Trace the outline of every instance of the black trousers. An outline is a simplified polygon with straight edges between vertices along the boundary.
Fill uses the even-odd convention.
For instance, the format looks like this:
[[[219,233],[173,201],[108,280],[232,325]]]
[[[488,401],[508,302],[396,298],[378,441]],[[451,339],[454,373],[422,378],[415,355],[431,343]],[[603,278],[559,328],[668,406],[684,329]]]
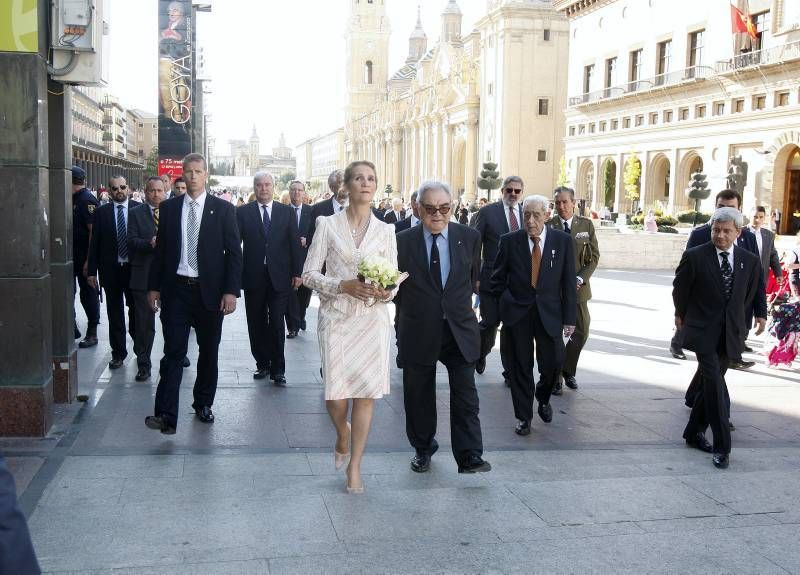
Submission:
[[[137,359],[138,368],[151,369],[151,355],[155,333],[155,314],[151,309],[148,303],[146,290],[131,290],[134,304],[134,320],[133,349]]]
[[[481,336],[481,357],[484,358],[490,353],[494,346],[498,329],[500,323],[499,312],[499,307],[496,299],[489,291],[480,291],[479,295],[480,299],[480,306],[481,320],[480,324]],[[503,369],[503,376],[507,379],[509,378],[511,366],[513,363],[513,358],[509,355],[513,345],[510,339],[510,334],[506,329],[502,329],[500,339],[500,352],[501,362]]]
[[[671,340],[671,348],[675,348],[677,350],[683,350],[683,343],[682,330],[676,328],[676,329]],[[748,320],[746,317],[746,321],[748,321],[748,325],[752,325],[752,316],[751,314]],[[736,360],[741,360],[741,353],[738,358],[729,358]],[[745,342],[747,337],[747,332],[745,332],[744,339]],[[752,315],[752,309],[751,312]]]
[[[684,439],[690,439],[698,433],[704,433],[710,425],[713,435],[713,448],[715,453],[729,454],[731,450],[731,438],[729,424],[730,402],[725,377],[729,360],[724,351],[725,347],[721,346],[716,353],[706,354],[697,354],[699,378],[692,409],[689,420],[683,434]]]
[[[575,330],[570,339],[567,343],[564,363],[562,369],[563,374],[574,377],[576,374],[577,366],[581,352],[588,338],[591,319],[589,312],[587,301],[578,302]]]
[[[265,268],[265,282],[262,288],[244,290],[244,296],[248,330],[251,352],[255,360],[258,369],[268,370],[272,376],[285,374],[285,340],[284,321],[287,311],[291,290],[276,291],[273,287]]]
[[[222,332],[223,313],[217,309],[209,310],[204,307],[198,283],[192,286],[180,282],[176,287],[175,292],[162,301],[161,318],[164,341],[164,355],[160,363],[160,376],[156,394],[154,414],[163,418],[168,425],[176,426],[179,401],[179,389],[182,379],[183,361],[187,353],[190,328],[194,326],[199,350],[197,365],[197,373],[193,393],[194,400],[192,407],[196,409],[213,405],[218,380],[218,349]]]
[[[448,372],[450,391],[450,422],[452,450],[455,460],[459,463],[465,462],[470,455],[482,456],[483,451],[482,436],[479,418],[479,401],[474,379],[474,363],[466,361],[459,349],[446,320],[443,320],[443,336],[438,360],[446,366]],[[417,452],[431,454],[437,445],[435,438],[437,425],[436,394],[436,364],[427,365],[404,362],[403,377],[404,403],[406,414],[406,430],[409,441]]]
[[[6,574],[28,574],[35,575],[41,573],[32,543],[25,517],[18,504],[14,479],[7,467],[4,457],[0,454],[0,573]]]
[[[80,301],[88,320],[88,324],[93,325],[99,324],[99,294],[97,290],[89,285],[86,277],[83,276],[82,270],[78,269],[74,274],[75,280],[77,286],[75,290],[80,296]],[[74,265],[78,265],[76,262]]]
[[[288,298],[288,307],[286,317],[286,328],[290,331],[298,331],[305,328],[306,312],[311,300],[312,290],[303,285],[297,289],[290,292]]]
[[[515,415],[518,420],[530,421],[533,416],[533,402],[534,398],[542,404],[549,404],[553,387],[560,374],[565,355],[565,347],[560,335],[554,338],[547,333],[541,321],[537,307],[535,305],[530,308],[526,317],[509,327],[503,327],[509,331],[514,344],[514,365],[511,371],[511,392]],[[538,384],[534,385],[534,353],[540,377]]]
[[[113,358],[121,360],[127,358],[125,307],[128,307],[128,331],[133,339],[135,334],[135,317],[133,296],[129,287],[130,279],[130,264],[123,264],[114,267],[111,271],[104,274],[102,288],[105,293],[105,299],[109,328],[109,340]]]

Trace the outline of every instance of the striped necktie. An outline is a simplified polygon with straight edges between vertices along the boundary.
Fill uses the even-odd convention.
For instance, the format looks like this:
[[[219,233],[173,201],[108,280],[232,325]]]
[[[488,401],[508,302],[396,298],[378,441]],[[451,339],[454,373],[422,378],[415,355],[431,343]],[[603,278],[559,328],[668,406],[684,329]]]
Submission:
[[[198,204],[193,200],[189,202],[190,209],[187,220],[187,261],[189,265],[194,271],[198,271],[198,245],[199,227],[197,217],[196,207]]]
[[[119,204],[117,206],[117,219],[116,224],[117,236],[118,258],[121,260],[127,260],[128,256],[127,234],[124,210],[124,206]]]

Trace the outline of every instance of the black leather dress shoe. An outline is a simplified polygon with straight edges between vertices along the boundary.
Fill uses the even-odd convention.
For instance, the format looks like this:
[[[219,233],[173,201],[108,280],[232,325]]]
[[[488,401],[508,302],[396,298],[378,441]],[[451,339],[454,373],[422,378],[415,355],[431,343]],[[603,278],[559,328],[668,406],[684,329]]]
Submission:
[[[430,454],[424,453],[416,453],[412,458],[410,463],[412,471],[419,473],[423,473],[429,471],[431,458]]]
[[[118,369],[122,367],[124,362],[122,359],[113,359],[109,362],[108,367],[113,370]]]
[[[681,360],[686,360],[687,358],[682,349],[671,346],[669,350],[673,358]]]
[[[578,389],[578,385],[575,376],[571,375],[565,375],[564,378],[564,384],[569,388],[572,390],[576,390]]]
[[[215,418],[210,407],[209,406],[205,406],[200,409],[195,409],[196,417],[201,421],[205,423],[213,423]]]
[[[752,353],[755,351],[750,346],[746,345],[745,344],[743,351],[748,353]]]
[[[277,374],[275,375],[271,375],[270,377],[273,382],[276,386],[285,387],[287,386],[287,381],[284,374]]]
[[[158,416],[146,416],[145,423],[148,428],[156,430],[161,431],[162,434],[169,435],[174,435],[176,432],[176,428],[168,424],[164,421],[162,417]]]
[[[484,460],[479,456],[472,455],[458,466],[458,473],[472,473],[487,472],[491,470],[491,466],[489,462]]]
[[[537,412],[542,420],[547,423],[551,423],[553,415],[553,410],[549,403],[543,404],[540,402],[537,409]]]
[[[531,432],[530,422],[526,420],[518,420],[515,429],[515,434],[522,436],[528,436]]]
[[[727,469],[729,466],[729,455],[725,454],[715,453],[712,457],[712,461],[714,466],[719,469]]]
[[[142,382],[150,379],[151,375],[151,370],[148,368],[139,368],[136,375],[135,380],[138,382]]]
[[[184,357],[182,365],[185,369],[186,368],[190,367],[191,363],[188,357]]]
[[[98,340],[96,336],[87,335],[84,340],[79,342],[78,346],[82,349],[93,347],[98,344]]]
[[[305,331],[306,331],[306,321],[301,319],[300,330]]]
[[[713,453],[713,448],[706,438],[703,433],[697,433],[695,436],[685,439],[687,446],[693,448],[700,450],[707,453]]]
[[[477,374],[483,374],[485,370],[486,366],[486,357],[482,357],[477,360],[475,367],[475,370]]]
[[[736,429],[736,428],[732,422],[730,420],[728,423],[730,432],[731,431],[735,431]]]
[[[254,380],[258,380],[265,379],[267,376],[267,370],[265,369],[257,369],[253,374],[253,378]]]
[[[298,333],[297,331],[291,330],[287,332],[286,338],[289,339],[293,339],[297,337]]]
[[[744,370],[749,369],[755,365],[755,361],[745,361],[740,359],[738,360],[730,360],[729,365],[729,369]]]
[[[563,395],[563,390],[562,381],[559,379],[553,386],[553,388],[551,394],[556,396],[560,396]]]

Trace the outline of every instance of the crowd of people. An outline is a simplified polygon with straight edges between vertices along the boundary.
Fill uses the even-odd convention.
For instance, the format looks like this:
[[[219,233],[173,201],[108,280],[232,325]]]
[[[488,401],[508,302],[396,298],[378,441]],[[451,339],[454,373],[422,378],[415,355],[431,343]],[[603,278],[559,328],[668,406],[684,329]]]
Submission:
[[[81,347],[97,346],[98,292],[105,292],[113,370],[122,366],[127,355],[126,331],[131,335],[138,366],[136,381],[150,380],[156,313],[160,312],[164,343],[153,414],[145,417],[148,428],[174,435],[178,424],[178,398],[191,327],[195,330],[199,352],[192,406],[199,421],[212,423],[217,380],[217,356],[224,316],[233,312],[243,291],[254,380],[270,379],[275,386],[286,386],[286,342],[305,330],[312,291],[320,298],[317,327],[326,405],[336,433],[332,462],[338,469],[345,467],[347,492],[363,492],[361,467],[376,400],[389,393],[391,341],[397,345],[396,363],[402,372],[407,438],[414,451],[410,464],[414,472],[425,473],[438,449],[435,376],[439,361],[448,369],[452,450],[460,474],[490,471],[483,448],[475,374],[482,374],[500,331],[499,353],[516,420],[515,434],[530,435],[535,412],[545,424],[554,419],[550,396],[578,389],[578,363],[590,330],[591,279],[601,256],[592,220],[577,214],[574,190],[558,186],[551,197],[525,194],[521,177],[506,176],[499,201],[463,206],[445,182],[425,181],[408,200],[374,201],[378,185],[374,165],[363,160],[329,174],[327,195],[311,205],[303,181],[291,181],[285,198],[276,195],[273,175],[262,171],[254,176],[252,202],[217,197],[206,192],[207,170],[204,157],[192,153],[183,160],[183,176],[174,182],[156,177],[147,179],[141,204],[131,198],[123,177],[109,180],[110,201],[102,206],[84,186],[85,172],[73,168],[75,276],[89,323]],[[762,227],[765,211],[758,207],[749,228],[744,228],[739,194],[731,189],[719,192],[710,222],[693,230],[673,284],[676,332],[669,350],[675,358],[685,359],[684,348],[696,352],[699,366],[685,396],[692,413],[683,435],[688,445],[712,454],[714,466],[727,468],[731,442],[730,401],[724,374],[729,367],[745,369],[753,365],[742,358],[751,324],[761,333],[766,326],[766,279],[771,272],[782,286],[784,275],[774,249],[774,235]],[[359,263],[376,256],[407,276],[401,284],[384,288],[357,277]],[[704,435],[710,425],[714,444]],[[396,305],[393,320],[386,304]]]

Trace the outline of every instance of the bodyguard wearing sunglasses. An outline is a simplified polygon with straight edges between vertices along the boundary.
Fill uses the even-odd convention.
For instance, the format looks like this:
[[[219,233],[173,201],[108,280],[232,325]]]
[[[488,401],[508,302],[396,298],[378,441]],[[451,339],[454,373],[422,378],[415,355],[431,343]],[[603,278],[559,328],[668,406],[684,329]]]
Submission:
[[[521,204],[524,185],[520,177],[511,175],[505,178],[501,189],[503,194],[502,201],[492,203],[480,209],[476,217],[474,227],[481,233],[482,249],[482,264],[480,274],[481,356],[476,365],[476,372],[482,375],[486,364],[486,357],[494,347],[497,330],[500,322],[496,299],[489,293],[489,284],[498,250],[500,235],[520,230],[523,222]],[[513,361],[510,356],[512,345],[507,331],[501,332],[500,351],[504,377],[508,386],[510,372]]]
[[[109,365],[109,369],[117,369],[122,366],[127,355],[124,307],[127,303],[129,320],[129,333],[133,339],[135,333],[133,296],[130,290],[130,255],[128,243],[128,234],[129,210],[141,204],[128,198],[128,188],[125,178],[115,175],[109,181],[109,193],[112,201],[99,207],[96,211],[95,222],[91,239],[88,262],[88,283],[97,290],[101,286],[105,292],[106,306],[109,325],[109,338],[112,351],[112,359]]]

